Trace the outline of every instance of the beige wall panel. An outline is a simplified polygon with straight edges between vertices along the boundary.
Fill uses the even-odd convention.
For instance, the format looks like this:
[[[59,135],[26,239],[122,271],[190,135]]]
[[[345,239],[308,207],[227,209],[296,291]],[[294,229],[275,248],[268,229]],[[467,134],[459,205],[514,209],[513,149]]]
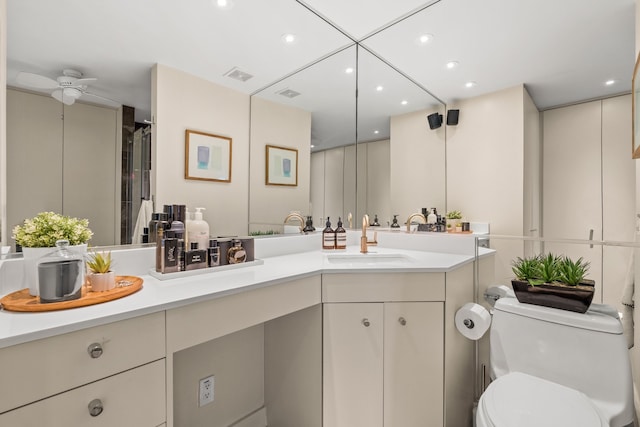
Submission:
[[[316,229],[321,229],[322,223],[322,218],[326,216],[324,215],[325,185],[325,153],[323,150],[322,152],[311,153],[311,177],[310,190],[311,212],[308,214],[312,215]]]
[[[445,161],[445,125],[435,131],[429,128],[426,117],[434,111],[420,111],[399,116],[391,117],[390,153],[390,214],[399,214],[398,218],[401,225],[411,213],[420,212],[423,207],[429,208],[436,207],[441,212],[445,210],[445,181],[446,175],[445,170],[450,160]],[[466,113],[462,111],[461,118]]]
[[[310,192],[310,158],[311,114],[302,110],[285,106],[252,96],[251,105],[251,148],[250,153],[251,163],[250,174],[249,204],[250,228],[259,230],[281,229],[284,218],[292,211],[298,211],[305,216],[309,212]],[[266,163],[266,145],[272,145],[298,150],[298,185],[294,187],[290,186],[265,185]]]
[[[602,100],[602,182],[603,236],[604,240],[619,241],[633,241],[635,237],[635,160],[631,159],[628,149],[632,130],[628,115],[631,110],[631,94]],[[632,255],[632,248],[604,247],[603,252],[603,302],[622,310],[621,300],[625,282],[626,275]]]
[[[174,421],[173,425],[198,427],[213,426],[228,426],[263,406],[264,402],[264,328],[262,324],[192,347],[174,354],[173,383]],[[214,402],[202,407],[198,406],[199,380],[214,374]]]
[[[545,111],[543,115],[544,132],[543,147],[543,236],[547,238],[565,238],[588,240],[590,230],[594,230],[593,239],[602,240],[602,154],[601,134],[602,106],[601,100],[587,103]],[[585,245],[545,243],[545,251],[569,256],[573,258],[582,257],[592,263],[588,277],[596,281],[597,291],[596,302],[600,302],[602,297],[602,247]]]
[[[64,128],[63,213],[70,216],[89,219],[90,227],[94,234],[90,242],[94,246],[112,245],[116,243],[116,230],[119,237],[120,229],[115,227],[116,206],[120,206],[115,199],[120,199],[120,179],[121,171],[116,171],[117,141],[117,110],[79,103],[64,107]]]
[[[390,140],[367,143],[367,212],[370,216],[373,223],[374,215],[378,215],[379,222],[381,226],[385,227],[389,226],[393,217],[390,207]]]
[[[63,160],[62,156],[63,140],[62,104],[50,97],[14,90],[7,90],[7,108],[6,112],[7,128],[7,157],[12,159],[7,165],[6,173],[7,183],[7,219],[8,233],[26,218],[30,218],[43,211],[62,212]],[[14,243],[9,235],[7,242]]]
[[[206,208],[204,219],[209,223],[211,235],[246,234],[248,229],[249,147],[249,127],[250,105],[248,95],[223,87],[164,65],[155,65],[152,78],[153,82],[152,111],[156,122],[153,135],[153,177],[156,194],[156,207],[161,207],[165,204],[185,204],[191,208],[197,206]],[[199,131],[232,138],[232,174],[230,183],[208,181],[184,180],[185,134],[186,129]]]
[[[324,178],[325,182],[324,205],[324,213],[322,221],[314,226],[320,230],[325,227],[326,217],[331,217],[332,224],[332,228],[335,228],[338,216],[342,216],[344,211],[344,187],[347,180],[344,173],[345,156],[345,152],[343,148],[338,148],[325,151],[325,173]]]
[[[538,110],[526,89],[523,88],[524,96],[524,189],[523,227],[522,235],[527,236],[537,237],[541,236],[542,190],[541,162],[542,160],[542,138],[541,117]],[[525,244],[526,254],[539,253],[539,243],[530,242]]]
[[[322,427],[322,305],[319,305],[284,316],[265,323],[265,402],[269,425],[284,427]]]

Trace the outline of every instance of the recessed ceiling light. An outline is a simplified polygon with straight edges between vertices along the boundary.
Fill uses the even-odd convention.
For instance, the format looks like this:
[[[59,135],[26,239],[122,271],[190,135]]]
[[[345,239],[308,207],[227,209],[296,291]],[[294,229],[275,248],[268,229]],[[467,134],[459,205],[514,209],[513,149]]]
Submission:
[[[605,85],[610,86],[616,83],[616,81],[612,79],[605,81]]]
[[[294,34],[290,34],[290,33],[288,34],[284,34],[282,37],[282,39],[285,43],[290,44],[294,43],[296,41],[296,37]]]
[[[347,67],[349,68],[346,68],[345,72],[348,74],[350,74],[354,72],[354,69],[351,67]]]
[[[376,87],[376,91],[380,91],[379,92],[383,90],[384,89],[383,86],[380,85]]]
[[[428,43],[433,40],[433,35],[431,34],[424,34],[420,36],[419,36],[417,40],[418,44],[423,45]]]
[[[457,61],[448,61],[446,65],[447,69],[452,69],[456,68],[459,64]]]
[[[315,148],[315,146],[316,145],[312,144],[311,143],[310,148]]]
[[[404,100],[402,101],[401,102],[402,105],[407,105],[408,103],[408,101]]]
[[[380,131],[376,130],[375,129],[374,134],[379,134],[379,132]]]
[[[234,5],[233,0],[212,0],[212,4],[213,3],[219,8],[225,10],[231,9]]]
[[[468,81],[470,82],[466,82],[465,85],[466,88],[471,88],[476,86],[477,84],[477,83],[473,81]]]

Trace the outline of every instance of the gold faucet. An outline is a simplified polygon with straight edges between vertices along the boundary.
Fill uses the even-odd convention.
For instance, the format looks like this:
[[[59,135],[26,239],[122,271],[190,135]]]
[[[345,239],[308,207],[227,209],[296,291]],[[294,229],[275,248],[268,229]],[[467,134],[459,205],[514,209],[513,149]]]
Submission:
[[[293,213],[288,214],[284,220],[284,224],[286,224],[291,220],[296,220],[300,222],[300,227],[299,225],[300,233],[303,233],[303,230],[306,222],[305,220],[300,213],[295,212],[291,212]]]
[[[426,224],[427,223],[427,219],[425,217],[422,213],[414,213],[409,216],[409,217],[406,222],[407,228],[407,233],[411,232],[410,231],[411,223],[414,218],[419,219],[422,224]]]
[[[377,245],[377,232],[374,232],[374,236],[372,241],[369,241],[367,237],[367,228],[370,224],[369,223],[369,218],[366,214],[363,216],[362,223],[361,250],[359,251],[364,254],[364,253],[368,253],[368,246],[373,246]]]

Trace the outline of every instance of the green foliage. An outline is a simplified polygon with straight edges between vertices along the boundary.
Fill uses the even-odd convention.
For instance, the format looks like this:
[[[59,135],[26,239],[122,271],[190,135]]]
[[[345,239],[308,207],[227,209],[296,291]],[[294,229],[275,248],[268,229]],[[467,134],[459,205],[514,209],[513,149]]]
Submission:
[[[559,279],[561,282],[571,286],[575,286],[581,283],[590,267],[590,263],[586,261],[585,262],[581,256],[578,260],[574,261],[565,256],[562,259],[559,265]]]
[[[458,210],[453,210],[446,213],[446,218],[449,219],[462,219],[462,213]]]
[[[559,256],[549,253],[545,255],[541,255],[525,258],[518,257],[512,263],[512,271],[518,280],[528,281],[532,285],[538,285],[544,283],[549,283],[560,282],[570,286],[575,286],[582,282],[589,268],[589,263],[580,258],[576,261],[571,260],[568,256]]]
[[[278,232],[273,230],[270,230],[266,231],[254,231],[249,233],[250,236],[257,236],[270,235],[274,235],[281,234]]]
[[[88,255],[87,265],[92,273],[108,273],[111,269],[111,265],[112,261],[111,256],[111,252],[101,253],[95,252]]]
[[[70,245],[77,245],[87,243],[94,233],[87,227],[89,223],[87,219],[80,219],[62,215],[51,212],[42,212],[32,219],[26,219],[22,225],[17,225],[13,230],[12,236],[18,244],[24,247],[54,247],[57,240],[68,240]]]
[[[562,258],[551,253],[549,253],[545,256],[540,256],[540,264],[539,279],[546,283],[551,283],[560,280],[560,265]]]

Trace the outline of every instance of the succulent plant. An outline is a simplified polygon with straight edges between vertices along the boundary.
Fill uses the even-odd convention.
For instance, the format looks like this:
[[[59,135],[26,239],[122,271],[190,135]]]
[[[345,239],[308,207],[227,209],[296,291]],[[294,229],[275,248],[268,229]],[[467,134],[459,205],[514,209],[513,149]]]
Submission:
[[[559,280],[564,283],[570,286],[576,286],[583,281],[590,266],[590,262],[584,261],[582,257],[575,261],[571,260],[570,258],[565,256],[561,260],[559,264]]]
[[[111,265],[112,261],[111,256],[111,252],[106,252],[102,253],[98,252],[95,252],[88,255],[87,265],[91,272],[99,274],[104,273],[108,273],[111,269]]]
[[[532,284],[539,284],[543,282],[540,279],[540,266],[541,262],[539,256],[523,258],[519,257],[514,261],[512,263],[512,270],[518,280],[527,281]]]

